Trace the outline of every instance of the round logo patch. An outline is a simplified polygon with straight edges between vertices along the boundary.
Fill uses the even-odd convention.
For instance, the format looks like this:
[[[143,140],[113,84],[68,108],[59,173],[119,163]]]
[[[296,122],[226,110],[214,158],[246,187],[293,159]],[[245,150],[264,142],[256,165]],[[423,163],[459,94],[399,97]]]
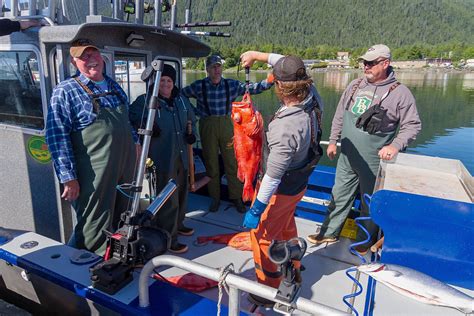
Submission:
[[[33,159],[40,163],[41,163],[45,164],[50,162],[51,160],[51,155],[49,151],[44,137],[36,136],[32,136],[28,141],[28,142],[27,146],[28,152]]]

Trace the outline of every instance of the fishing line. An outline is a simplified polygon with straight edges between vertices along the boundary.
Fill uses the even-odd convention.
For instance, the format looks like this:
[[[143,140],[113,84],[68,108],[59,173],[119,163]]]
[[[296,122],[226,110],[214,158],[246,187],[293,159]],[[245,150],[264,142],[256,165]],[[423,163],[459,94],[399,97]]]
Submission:
[[[117,185],[116,187],[117,191],[123,195],[130,200],[134,198],[134,197],[126,192],[125,191],[125,190],[130,189],[132,185],[130,184],[124,184],[120,185]],[[157,197],[155,196],[152,196],[148,197],[140,197],[140,200],[146,200],[151,199],[153,200]]]

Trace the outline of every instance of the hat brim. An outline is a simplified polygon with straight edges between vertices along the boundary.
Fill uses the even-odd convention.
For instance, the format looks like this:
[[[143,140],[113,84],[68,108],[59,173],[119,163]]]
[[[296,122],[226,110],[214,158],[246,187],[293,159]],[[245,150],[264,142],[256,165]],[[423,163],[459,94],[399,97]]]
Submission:
[[[372,61],[376,60],[379,56],[372,54],[365,54],[363,55],[358,58],[359,60]]]
[[[217,62],[219,61],[211,63],[210,63],[205,66],[208,67],[209,67],[215,64],[216,64],[222,65],[224,63],[222,62]]]
[[[70,54],[72,57],[79,58],[84,52],[87,48],[93,48],[97,50],[99,50],[96,46],[92,45],[87,45],[85,46],[71,47],[70,50]]]

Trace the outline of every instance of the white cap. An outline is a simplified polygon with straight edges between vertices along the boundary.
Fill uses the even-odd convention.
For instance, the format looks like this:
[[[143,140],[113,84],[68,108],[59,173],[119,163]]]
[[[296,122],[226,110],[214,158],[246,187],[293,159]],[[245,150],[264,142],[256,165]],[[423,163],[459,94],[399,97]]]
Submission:
[[[389,47],[380,43],[369,48],[365,54],[359,57],[359,59],[362,59],[368,61],[373,61],[380,57],[386,58],[387,59],[391,59],[391,53]]]

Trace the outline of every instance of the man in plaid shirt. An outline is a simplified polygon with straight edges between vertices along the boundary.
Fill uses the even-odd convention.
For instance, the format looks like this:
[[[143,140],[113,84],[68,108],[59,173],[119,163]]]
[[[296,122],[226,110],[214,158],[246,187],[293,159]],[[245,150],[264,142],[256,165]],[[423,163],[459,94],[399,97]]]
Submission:
[[[120,215],[127,207],[127,198],[117,193],[116,186],[125,183],[131,183],[133,179],[136,153],[139,149],[138,139],[129,122],[127,96],[117,83],[103,74],[104,62],[98,48],[87,40],[79,40],[72,43],[70,50],[71,62],[79,70],[79,75],[63,81],[54,89],[48,111],[46,127],[46,140],[53,159],[55,170],[60,181],[64,187],[61,197],[71,202],[76,212],[77,220],[69,245],[81,249],[86,249],[101,255],[105,252],[106,238],[103,230],[116,230]]]
[[[246,211],[241,199],[243,186],[237,177],[237,165],[233,145],[233,126],[231,118],[231,103],[238,97],[245,93],[245,83],[232,79],[222,78],[222,67],[223,61],[219,55],[211,55],[206,60],[206,69],[208,76],[204,79],[195,81],[190,85],[182,89],[182,94],[187,97],[196,99],[196,114],[200,117],[199,130],[201,139],[203,156],[207,174],[211,179],[208,185],[208,191],[212,201],[209,211],[215,212],[219,209],[220,193],[219,162],[218,157],[220,151],[223,161],[228,184],[229,198],[234,204],[238,211],[242,213]],[[258,83],[250,83],[250,94],[258,94],[270,88],[272,84],[264,80]]]

